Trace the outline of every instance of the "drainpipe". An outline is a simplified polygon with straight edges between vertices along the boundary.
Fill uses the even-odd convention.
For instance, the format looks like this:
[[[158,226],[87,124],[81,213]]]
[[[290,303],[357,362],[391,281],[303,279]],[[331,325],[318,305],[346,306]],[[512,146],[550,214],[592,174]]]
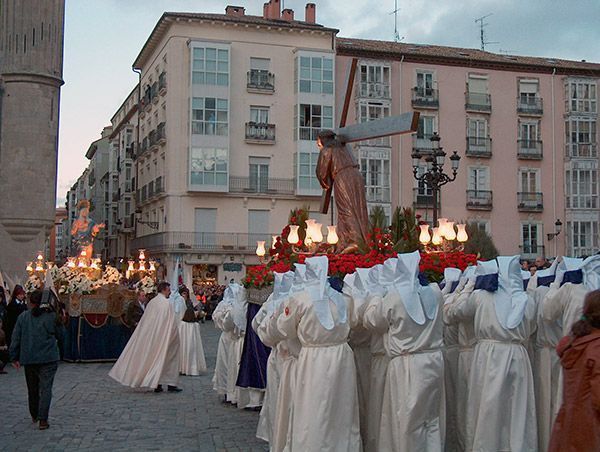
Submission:
[[[139,152],[140,142],[140,121],[141,103],[142,99],[141,94],[141,80],[142,76],[141,73],[141,69],[137,70],[132,67],[133,72],[138,73],[138,107],[137,122],[136,141],[136,145],[135,149],[136,151],[134,163],[135,173],[135,187],[132,187],[134,191],[134,194],[137,193],[138,180],[139,176],[138,171],[138,162],[137,153]],[[137,204],[133,210],[134,226],[134,240],[137,236],[137,231],[138,227],[137,218],[135,211],[137,210]],[[135,194],[134,199],[135,201]]]
[[[555,221],[557,217],[557,204],[556,181],[556,148],[555,125],[555,98],[554,81],[556,72],[556,68],[553,68],[551,79],[551,104],[552,126],[552,174],[553,188],[552,192],[553,196],[553,221]],[[558,238],[554,236],[554,256],[556,257],[558,253]]]
[[[398,189],[399,191],[398,206],[402,206],[402,143],[402,135],[400,135],[399,138],[398,166]],[[402,64],[406,56],[402,55],[400,60],[399,67],[399,94],[398,98],[399,100],[400,112],[402,112]],[[393,215],[393,210],[390,214]]]

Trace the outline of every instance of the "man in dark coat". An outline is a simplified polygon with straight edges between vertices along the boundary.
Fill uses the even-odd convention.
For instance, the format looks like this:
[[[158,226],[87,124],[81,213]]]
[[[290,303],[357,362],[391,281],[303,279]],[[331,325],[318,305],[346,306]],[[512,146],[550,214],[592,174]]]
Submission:
[[[148,300],[146,295],[141,289],[138,293],[137,299],[129,304],[127,308],[125,322],[133,332],[141,319],[146,307]]]
[[[16,285],[12,294],[11,299],[6,308],[6,312],[4,322],[4,329],[6,336],[6,342],[8,347],[10,347],[12,335],[14,329],[19,315],[27,310],[26,293],[22,286]]]

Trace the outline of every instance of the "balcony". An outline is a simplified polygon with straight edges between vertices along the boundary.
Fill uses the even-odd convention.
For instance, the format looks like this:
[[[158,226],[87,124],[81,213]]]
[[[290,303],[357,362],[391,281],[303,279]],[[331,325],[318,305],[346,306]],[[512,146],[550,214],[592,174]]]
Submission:
[[[359,98],[376,99],[390,99],[390,87],[389,83],[364,82],[360,82],[359,87]]]
[[[419,208],[426,209],[433,208],[433,204],[434,200],[432,193],[427,193],[425,188],[421,188],[415,187],[413,190],[413,208]],[[438,201],[438,209],[439,207],[439,199]]]
[[[538,246],[536,242],[532,242],[534,243],[520,245],[519,247],[521,256],[527,259],[534,259],[539,256],[544,257],[545,255],[545,248],[543,245],[539,245]]]
[[[275,144],[276,138],[276,128],[275,124],[267,124],[263,123],[247,122],[246,125],[245,140],[247,143],[266,144]]]
[[[467,190],[466,194],[467,196],[466,207],[470,210],[491,210],[493,205],[492,202],[492,191],[486,190]]]
[[[486,112],[491,113],[491,97],[489,94],[479,93],[475,93],[467,92],[465,94],[466,100],[465,107],[467,111],[480,112]]]
[[[517,192],[518,202],[518,210],[522,212],[539,212],[543,211],[543,194],[540,192]]]
[[[518,149],[517,153],[519,159],[530,160],[541,160],[543,156],[543,150],[542,141],[536,140],[518,140]]]
[[[135,158],[134,147],[132,143],[130,146],[126,147],[125,152],[125,159],[133,159]]]
[[[140,155],[143,155],[148,149],[149,145],[148,140],[149,142],[148,137],[144,137],[142,141],[140,147]]]
[[[148,199],[149,199],[153,198],[155,194],[154,185],[154,181],[150,181],[147,185],[147,191]]]
[[[269,94],[274,92],[274,81],[275,75],[266,70],[251,69],[247,74],[247,88],[248,92],[269,93]]]
[[[470,157],[491,158],[492,154],[491,147],[492,142],[491,138],[477,137],[466,137],[467,143],[466,155]]]
[[[533,116],[539,116],[543,115],[543,100],[539,97],[535,96],[522,96],[517,98],[517,113],[519,114]]]
[[[159,145],[158,142],[158,134],[156,130],[151,130],[148,136],[148,142],[150,150],[157,149]]]
[[[235,233],[221,232],[222,233],[210,232],[160,232],[135,238],[132,242],[131,249],[143,249],[153,253],[162,252],[180,252],[183,250],[195,253],[199,252],[222,253],[229,253],[232,251],[237,251],[254,255],[256,247],[256,241],[261,240],[270,243],[273,234],[269,233],[261,234]]]
[[[154,194],[157,195],[164,193],[165,189],[164,185],[163,184],[163,180],[162,176],[160,176],[155,179],[154,184]]]
[[[239,177],[231,176],[229,179],[229,193],[242,193],[246,194],[251,193],[255,194],[276,195],[295,195],[295,183],[294,179],[263,178],[247,177]]]
[[[159,75],[158,84],[159,94],[161,95],[165,95],[167,91],[166,72],[164,71]]]
[[[566,155],[571,158],[597,158],[597,143],[566,143]]]
[[[162,146],[162,145],[166,144],[166,124],[167,123],[163,122],[159,124],[158,125],[156,129],[156,139],[158,144]]]
[[[416,108],[420,108],[435,109],[439,108],[438,90],[430,88],[418,87],[414,87],[412,95],[412,106]]]
[[[413,149],[417,151],[422,155],[426,155],[432,153],[433,151],[431,139],[432,134],[427,134],[420,136],[417,134],[413,136]]]
[[[154,104],[158,103],[158,91],[159,93],[158,81],[156,81],[152,84],[151,89],[151,99]]]

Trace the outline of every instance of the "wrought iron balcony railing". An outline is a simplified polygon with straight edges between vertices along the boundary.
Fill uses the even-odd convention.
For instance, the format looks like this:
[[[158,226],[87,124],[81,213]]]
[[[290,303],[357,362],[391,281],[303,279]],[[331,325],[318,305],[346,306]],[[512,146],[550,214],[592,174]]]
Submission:
[[[295,180],[293,179],[270,178],[264,177],[241,177],[231,176],[229,179],[229,193],[247,193],[266,194],[270,195],[274,194],[285,195],[295,195]]]
[[[542,98],[535,96],[521,96],[517,98],[517,112],[520,114],[532,115],[539,116],[543,114],[543,102]]]
[[[469,92],[465,93],[466,101],[465,107],[467,111],[486,112],[491,112],[491,98],[490,94],[480,93],[474,93]]]
[[[390,83],[366,82],[359,82],[359,97],[363,98],[378,99],[390,99]]]
[[[438,90],[436,89],[421,87],[414,87],[412,94],[412,106],[420,108],[439,108],[439,103]]]
[[[541,212],[543,209],[543,194],[540,192],[517,192],[518,202],[518,210],[528,212]]]
[[[466,190],[467,198],[466,205],[467,209],[474,210],[491,210],[493,205],[492,200],[492,191],[488,190]]]
[[[466,154],[467,156],[476,157],[490,158],[492,156],[492,152],[491,148],[492,142],[491,138],[479,137],[466,137],[467,145]]]
[[[518,149],[517,153],[519,159],[540,160],[543,156],[543,148],[542,141],[538,140],[528,140],[518,139]]]
[[[274,81],[275,75],[266,70],[251,69],[247,74],[247,89],[254,90],[272,92],[274,91]]]
[[[263,123],[247,122],[246,125],[245,137],[246,141],[254,142],[267,143],[271,144],[275,142],[276,136],[276,128],[275,124],[267,124]]]
[[[236,233],[224,232],[220,233],[212,232],[160,232],[135,238],[132,242],[132,249],[143,249],[154,252],[166,252],[170,251],[177,252],[187,251],[194,252],[200,251],[204,252],[225,253],[233,251],[238,251],[247,254],[254,254],[257,240],[264,240],[269,244],[273,234],[269,233],[254,234],[250,233]]]

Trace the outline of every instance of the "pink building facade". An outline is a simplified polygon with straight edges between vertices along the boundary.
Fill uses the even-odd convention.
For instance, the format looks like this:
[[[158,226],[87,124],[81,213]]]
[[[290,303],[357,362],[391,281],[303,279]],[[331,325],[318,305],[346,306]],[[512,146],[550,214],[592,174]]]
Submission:
[[[502,254],[520,254],[524,257],[591,254],[598,251],[598,161],[596,145],[596,83],[600,73],[600,65],[559,60],[498,55],[478,50],[337,38],[336,47],[336,103],[340,109],[345,97],[347,68],[355,56],[359,61],[348,123],[361,122],[414,110],[420,112],[419,130],[416,134],[358,143],[354,150],[366,180],[369,206],[380,205],[390,214],[396,206],[413,207],[427,220],[431,220],[433,201],[431,191],[414,179],[411,155],[415,150],[425,155],[431,148],[430,136],[436,131],[441,137],[441,145],[449,156],[456,150],[461,158],[457,179],[442,188],[439,200],[440,216],[454,220],[476,222],[492,234],[495,243]],[[563,223],[563,231],[557,236],[547,236],[555,231],[556,219]],[[450,162],[446,159],[446,172],[450,173]]]

